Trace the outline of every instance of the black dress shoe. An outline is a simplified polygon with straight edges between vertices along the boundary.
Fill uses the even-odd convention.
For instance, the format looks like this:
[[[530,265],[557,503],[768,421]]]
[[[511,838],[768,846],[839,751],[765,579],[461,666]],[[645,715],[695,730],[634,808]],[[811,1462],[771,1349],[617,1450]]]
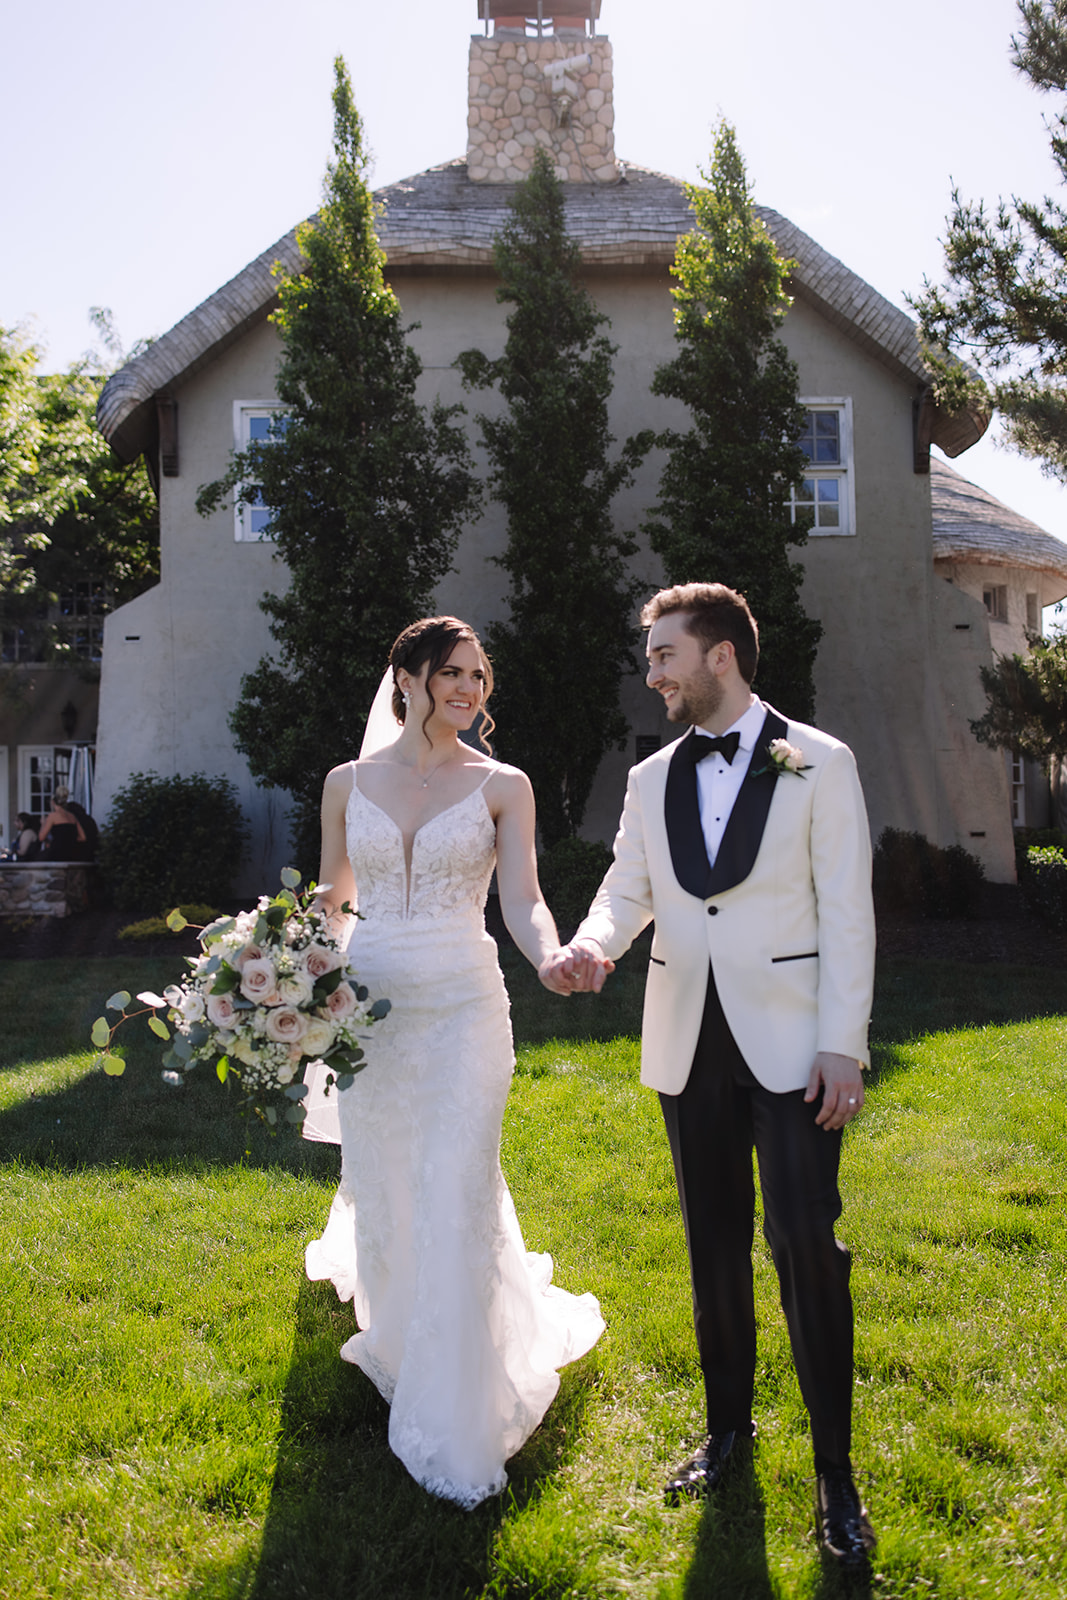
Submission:
[[[679,1466],[666,1483],[664,1492],[667,1504],[678,1504],[683,1499],[703,1498],[718,1487],[730,1466],[736,1464],[737,1457],[750,1445],[755,1430],[748,1436],[732,1431],[707,1435],[695,1454]]]
[[[864,1568],[877,1542],[868,1517],[848,1469],[836,1468],[818,1474],[816,1489],[816,1523],[820,1547],[825,1555],[842,1568],[853,1570]]]

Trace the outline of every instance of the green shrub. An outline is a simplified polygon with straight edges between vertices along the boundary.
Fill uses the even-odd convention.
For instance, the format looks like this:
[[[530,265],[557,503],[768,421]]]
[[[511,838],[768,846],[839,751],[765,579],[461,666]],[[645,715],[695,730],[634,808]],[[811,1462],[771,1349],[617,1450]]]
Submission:
[[[1023,827],[1014,830],[1014,844],[1017,873],[1021,885],[1025,873],[1027,852],[1033,847],[1050,848],[1067,852],[1067,834],[1056,828],[1039,828]]]
[[[571,932],[583,918],[612,860],[612,852],[606,845],[569,836],[543,852],[538,859],[538,872],[543,893],[561,931]]]
[[[118,909],[153,912],[185,902],[223,903],[230,897],[233,879],[245,849],[248,832],[234,786],[229,780],[197,774],[165,778],[153,773],[134,773],[116,795],[100,843],[97,860]]]
[[[981,913],[984,870],[978,859],[958,845],[938,848],[919,833],[886,828],[881,835],[874,852],[872,879],[877,910],[903,912],[932,919],[955,917],[978,917]]]
[[[1061,848],[1032,846],[1026,850],[1020,865],[1019,880],[1026,901],[1037,914],[1052,927],[1060,930],[1067,929],[1067,856]]]
[[[119,930],[118,937],[124,940],[145,941],[163,937],[180,938],[185,929],[176,932],[169,927],[166,921],[166,912],[160,915],[143,919],[127,925]],[[205,927],[219,915],[218,910],[205,904],[189,903],[178,907],[187,922],[198,928]]]

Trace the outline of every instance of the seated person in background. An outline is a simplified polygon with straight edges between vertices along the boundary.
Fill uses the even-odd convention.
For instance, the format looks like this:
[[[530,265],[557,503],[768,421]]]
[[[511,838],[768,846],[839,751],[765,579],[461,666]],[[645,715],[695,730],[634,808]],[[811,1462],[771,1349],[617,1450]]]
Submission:
[[[51,809],[42,822],[39,835],[43,855],[52,860],[67,861],[79,859],[79,847],[84,845],[86,838],[85,831],[77,817],[66,807],[70,792],[66,786],[59,786],[54,791]]]
[[[80,803],[69,799],[64,806],[81,825],[84,833],[84,842],[78,845],[75,860],[94,861],[99,837],[99,829],[95,821]]]
[[[17,814],[17,833],[14,846],[14,857],[19,860],[32,860],[40,853],[40,848],[35,817],[28,813],[21,812]]]

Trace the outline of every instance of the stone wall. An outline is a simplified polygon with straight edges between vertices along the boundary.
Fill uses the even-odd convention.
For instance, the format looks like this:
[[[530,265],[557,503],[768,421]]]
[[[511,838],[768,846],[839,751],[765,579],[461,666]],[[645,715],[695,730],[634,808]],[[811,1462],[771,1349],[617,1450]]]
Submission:
[[[468,176],[475,182],[514,182],[529,176],[535,148],[542,144],[553,157],[558,177],[567,182],[614,182],[618,179],[614,146],[612,49],[608,39],[518,39],[473,37],[469,59]],[[561,62],[585,54],[591,58],[590,65],[550,78],[543,69],[551,62]]]
[[[89,902],[89,873],[94,869],[88,865],[38,862],[22,863],[0,863],[0,916],[50,916],[61,917],[86,910]]]

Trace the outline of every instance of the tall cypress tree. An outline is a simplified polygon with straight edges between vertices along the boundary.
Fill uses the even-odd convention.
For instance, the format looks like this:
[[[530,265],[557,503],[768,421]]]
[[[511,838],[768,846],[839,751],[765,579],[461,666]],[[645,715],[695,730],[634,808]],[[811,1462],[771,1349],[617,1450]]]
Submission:
[[[276,322],[284,345],[276,383],[282,409],[269,440],[236,455],[225,477],[201,489],[197,507],[205,516],[235,491],[245,504],[259,495],[271,511],[269,532],[292,580],[285,592],[260,599],[279,651],[246,676],[229,724],[257,779],[287,789],[294,796],[298,855],[305,868],[317,860],[319,796],[325,771],[358,749],[367,713],[394,637],[417,616],[433,611],[436,585],[450,568],[462,521],[476,509],[479,497],[463,432],[453,419],[460,408],[436,404],[429,413],[414,399],[421,363],[406,341],[399,303],[385,281],[361,124],[342,57],[335,61],[333,162],[327,167],[322,208],[297,234],[306,264],[301,274],[281,277]]]
[[[668,430],[657,442],[669,451],[652,517],[645,525],[654,550],[662,557],[668,583],[721,581],[745,594],[760,626],[759,691],[791,716],[809,720],[814,712],[813,665],[822,626],[805,614],[798,599],[803,571],[789,559],[789,547],[805,543],[808,526],[790,519],[790,489],[801,481],[807,460],[798,444],[806,416],[798,401],[798,369],[775,334],[790,305],[786,287],[789,268],[756,215],[733,127],[722,121],[716,135],[712,165],[703,186],[686,186],[697,227],[679,240],[673,269],[677,355],[654,374],[653,393],[683,401],[693,419],[689,431]]]
[[[494,258],[501,281],[496,297],[511,306],[505,352],[495,361],[472,349],[458,359],[468,388],[497,388],[508,408],[499,416],[477,418],[491,465],[489,487],[507,510],[507,548],[497,559],[509,575],[509,617],[486,630],[498,686],[493,700],[500,754],[527,770],[535,789],[542,839],[548,847],[578,832],[602,756],[625,741],[628,726],[620,707],[620,678],[634,669],[636,583],[627,564],[637,548],[632,537],[614,526],[610,505],[652,443],[651,433],[628,440],[614,460],[607,418],[615,347],[600,330],[608,324],[578,280],[581,253],[566,231],[562,189],[545,150],[537,150],[531,175],[516,188],[507,222],[495,241]]]

